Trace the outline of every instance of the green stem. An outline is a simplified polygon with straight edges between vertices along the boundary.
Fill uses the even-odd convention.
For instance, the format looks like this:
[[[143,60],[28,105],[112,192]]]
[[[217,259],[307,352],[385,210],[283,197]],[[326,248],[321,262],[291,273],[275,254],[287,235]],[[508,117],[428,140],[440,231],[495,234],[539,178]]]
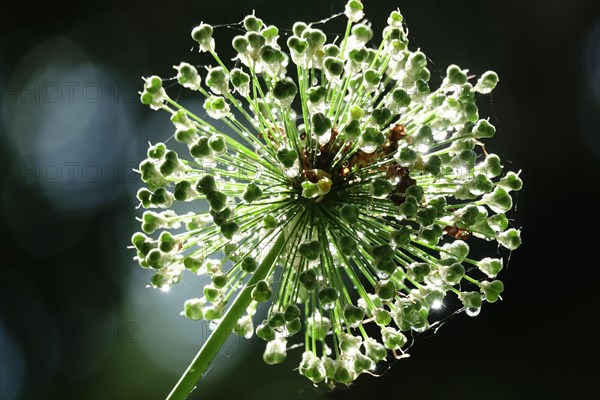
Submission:
[[[256,271],[251,277],[222,319],[216,328],[206,341],[184,373],[167,398],[167,400],[186,399],[197,384],[199,380],[205,372],[233,329],[237,321],[241,318],[252,301],[251,294],[254,285],[259,281],[265,278],[269,270],[271,269],[284,246],[285,242],[284,234],[280,233],[273,246],[265,257]]]

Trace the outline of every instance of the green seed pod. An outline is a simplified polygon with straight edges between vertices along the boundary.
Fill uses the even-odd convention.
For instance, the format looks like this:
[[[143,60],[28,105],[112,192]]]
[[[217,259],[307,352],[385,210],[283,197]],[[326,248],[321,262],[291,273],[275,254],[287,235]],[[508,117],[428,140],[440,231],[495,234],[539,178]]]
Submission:
[[[299,276],[299,281],[303,286],[306,290],[310,291],[314,289],[318,286],[317,275],[316,271],[313,269],[309,269],[307,270],[302,272]]]
[[[393,328],[389,327],[383,327],[381,330],[382,338],[385,348],[392,350],[397,350],[402,348],[407,342],[406,336],[402,333]]]
[[[258,33],[254,32],[248,32],[245,37],[248,41],[251,48],[255,50],[259,50],[261,48],[266,44],[266,40],[263,36]]]
[[[402,214],[408,217],[412,217],[415,216],[418,210],[418,206],[417,201],[414,197],[410,196],[405,198],[405,201],[401,204],[400,209],[401,214]]]
[[[262,191],[258,185],[254,183],[249,183],[246,187],[242,197],[243,197],[244,201],[245,201],[249,203],[253,202],[261,198],[263,192]]]
[[[495,72],[491,71],[487,71],[480,77],[475,88],[479,93],[486,94],[492,91],[496,86],[499,80],[498,76]]]
[[[499,186],[500,186],[509,191],[518,191],[522,188],[523,184],[522,180],[519,177],[515,172],[509,171],[499,182]]]
[[[520,231],[513,228],[499,234],[497,238],[498,242],[499,243],[506,248],[510,250],[516,250],[521,244]]]
[[[219,289],[220,289],[224,288],[227,284],[228,283],[228,279],[226,275],[221,273],[212,276],[211,279],[212,285]]]
[[[319,291],[318,295],[319,301],[323,306],[329,305],[335,302],[339,297],[339,293],[336,288],[329,287],[325,287],[320,290]]]
[[[191,200],[195,196],[195,192],[190,181],[180,181],[175,185],[174,194],[175,199],[179,201],[184,201]]]
[[[303,23],[305,22],[298,22],[294,23],[292,28],[294,35],[300,37],[304,31],[307,27],[307,24]]]
[[[323,64],[325,68],[328,73],[335,77],[338,77],[343,73],[344,69],[344,64],[342,60],[336,57],[326,57],[324,60],[324,64]]]
[[[293,54],[300,55],[304,53],[308,47],[309,45],[307,41],[296,36],[291,36],[287,41],[287,43],[288,47]]]
[[[337,244],[338,244],[338,248],[342,254],[347,255],[345,256],[350,256],[355,252],[357,247],[357,243],[356,240],[351,236],[345,235],[340,237]]]
[[[166,147],[164,143],[159,142],[154,145],[149,147],[147,151],[147,156],[150,158],[157,159],[161,159],[164,155],[166,151]]]
[[[211,284],[204,287],[203,292],[207,300],[214,303],[220,296],[221,294],[221,290],[220,290]]]
[[[332,127],[332,121],[322,113],[316,113],[311,116],[311,120],[314,133],[318,136],[321,136],[330,131]]]
[[[390,313],[386,310],[382,308],[378,308],[374,311],[374,315],[375,321],[379,326],[386,326],[390,324],[392,319]]]
[[[244,19],[243,23],[246,30],[250,32],[259,32],[262,26],[263,26],[263,22],[261,19],[257,18],[253,15],[249,15],[244,18]]]
[[[220,211],[212,210],[210,210],[210,213],[216,226],[222,227],[220,226],[222,226],[232,217],[233,213],[231,209],[232,208],[227,207]]]
[[[461,281],[465,274],[465,269],[462,265],[458,263],[453,264],[444,268],[442,272],[443,279],[449,284],[452,285],[458,284]]]
[[[494,303],[500,298],[500,294],[504,291],[504,286],[502,282],[498,280],[495,280],[491,282],[485,281],[481,282],[481,291],[485,296],[486,301],[490,303]]]
[[[267,214],[263,219],[263,224],[265,229],[267,230],[271,230],[277,227],[278,225],[278,223],[274,216],[270,214]]]
[[[447,79],[450,84],[457,85],[464,85],[467,81],[467,76],[458,66],[454,65],[450,65],[447,69],[446,73]]]
[[[210,148],[216,153],[222,153],[226,151],[226,146],[225,139],[223,135],[216,134],[212,136],[211,136],[208,142]]]
[[[274,39],[278,36],[279,32],[278,28],[273,25],[269,25],[271,26],[264,27],[260,32],[263,37],[268,40],[273,39]]]
[[[216,191],[209,191],[205,193],[208,202],[212,210],[219,212],[226,208],[227,204],[227,197],[224,193],[214,190]]]
[[[185,301],[184,306],[184,315],[188,318],[194,320],[199,320],[203,318],[203,304],[200,299],[196,298],[194,299],[190,299]]]
[[[487,194],[483,197],[483,201],[494,211],[498,213],[504,213],[508,211],[512,208],[513,204],[512,199],[509,193],[501,186],[497,186],[492,193]]]
[[[435,155],[432,156],[431,155],[425,164],[425,168],[424,166],[425,171],[435,176],[439,175],[441,171],[442,160],[439,156]]]
[[[355,306],[351,304],[347,304],[344,309],[344,317],[348,324],[352,325],[360,322],[364,319],[365,313],[364,309],[360,307]]]
[[[255,259],[256,258],[254,258],[250,256],[246,256],[242,261],[241,264],[241,268],[244,272],[248,273],[252,273],[256,270],[258,265]]]
[[[396,158],[398,162],[401,166],[409,167],[413,165],[417,161],[419,157],[418,153],[415,150],[408,146],[402,146],[399,150],[397,154]]]
[[[275,85],[273,89],[273,96],[283,104],[281,105],[290,105],[292,102],[298,91],[297,87],[293,80],[289,77],[282,80],[278,81]]]
[[[485,273],[488,277],[492,278],[498,275],[498,273],[502,270],[503,266],[502,259],[497,259],[486,257],[479,262],[478,266],[481,271]]]
[[[337,45],[333,44],[328,44],[323,47],[323,51],[325,56],[334,57],[338,57],[341,53],[340,49]]]
[[[309,260],[315,260],[319,259],[319,255],[321,250],[322,244],[318,241],[311,241],[305,242],[300,244],[298,248],[299,253],[304,257]]]
[[[199,180],[196,186],[196,189],[200,192],[205,194],[209,192],[215,191],[218,189],[214,177],[211,175],[206,175],[199,179]]]
[[[264,322],[256,328],[256,335],[263,340],[267,341],[268,342],[275,340],[275,333],[274,329],[265,322]]]
[[[406,226],[402,226],[397,230],[393,231],[390,235],[393,242],[398,246],[405,246],[409,244],[411,239],[411,234],[412,230],[408,227]]]
[[[257,302],[266,302],[272,295],[272,290],[269,284],[264,280],[260,280],[252,290],[251,295],[252,299]]]
[[[269,319],[268,322],[269,326],[270,326],[276,329],[283,327],[286,323],[286,321],[282,313],[273,313]]]
[[[212,35],[213,33],[213,29],[211,25],[205,24],[201,24],[193,29],[191,35],[193,39],[199,43],[202,51],[205,51],[214,47]]]
[[[492,138],[495,134],[495,127],[486,120],[479,120],[474,127],[472,132],[474,138],[478,139],[485,138]]]
[[[419,282],[423,282],[426,277],[430,274],[431,270],[430,264],[425,263],[413,263],[409,265],[407,270],[408,274],[414,281]]]
[[[472,309],[477,309],[481,308],[482,304],[482,297],[480,293],[476,292],[463,292],[460,297],[463,304],[467,309],[471,308]]]
[[[230,240],[232,239],[234,235],[238,232],[240,228],[238,224],[236,222],[232,221],[228,221],[222,225],[220,230],[224,237]]]
[[[340,216],[346,223],[350,224],[354,224],[358,222],[360,214],[360,210],[355,205],[351,204],[345,204],[340,210]]]
[[[357,40],[364,44],[371,40],[373,36],[373,30],[368,26],[364,24],[358,24],[354,25],[352,29],[352,35],[356,37]]]
[[[286,148],[280,148],[277,152],[277,157],[278,161],[280,161],[285,168],[289,168],[293,167],[295,162],[298,158],[298,154],[295,150]]]
[[[301,331],[302,327],[302,324],[299,318],[293,319],[295,320],[290,321],[285,324],[286,329],[288,332],[288,336],[292,336]]]
[[[229,80],[225,71],[221,66],[209,69],[207,74],[206,83],[213,92],[217,94],[226,94],[229,90]]]
[[[342,132],[345,134],[347,138],[351,140],[355,140],[357,139],[361,136],[360,123],[358,119],[357,119],[350,121],[344,128]]]
[[[301,314],[300,313],[300,309],[294,304],[288,304],[285,309],[283,314],[284,318],[287,322],[290,322],[299,318]]]
[[[192,157],[202,159],[212,157],[213,154],[209,144],[209,139],[205,137],[200,137],[195,144],[190,147],[190,153]]]
[[[243,36],[239,35],[232,40],[232,45],[235,50],[240,54],[245,54],[248,52],[249,42],[247,38]]]
[[[386,124],[390,121],[392,117],[392,113],[390,109],[384,107],[382,108],[376,109],[372,111],[371,119],[380,127]]]
[[[361,140],[364,146],[368,146],[377,147],[382,146],[385,142],[386,138],[384,134],[378,129],[371,127],[367,127],[364,131],[362,135]]]
[[[285,339],[277,339],[267,343],[267,345],[263,357],[264,362],[269,365],[273,365],[282,363],[286,357],[286,350],[285,348],[286,344]]]
[[[377,283],[375,290],[376,294],[381,300],[385,301],[393,299],[397,294],[397,288],[394,282],[390,280],[382,281]]]

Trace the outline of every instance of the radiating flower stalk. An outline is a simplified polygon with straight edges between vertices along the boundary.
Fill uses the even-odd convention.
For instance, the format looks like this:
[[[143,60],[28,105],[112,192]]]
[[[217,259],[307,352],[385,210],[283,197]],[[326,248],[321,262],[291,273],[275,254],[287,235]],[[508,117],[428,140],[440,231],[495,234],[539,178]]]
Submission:
[[[426,54],[408,49],[407,33],[400,11],[391,12],[378,46],[372,47],[373,31],[363,16],[363,3],[351,0],[346,5],[347,28],[343,36],[329,37],[314,24],[295,23],[291,34],[280,37],[278,29],[250,14],[241,24],[246,33],[235,37],[232,44],[237,53],[235,68],[228,68],[216,54],[212,26],[202,23],[191,32],[201,51],[210,53],[216,62],[203,73],[185,61],[175,67],[178,84],[205,97],[204,104],[187,110],[166,93],[161,77],[146,77],[141,101],[155,110],[167,110],[175,127],[174,140],[187,145],[190,154],[179,154],[162,143],[152,144],[138,170],[147,186],[136,194],[143,208],[142,231],[131,238],[141,267],[155,270],[150,285],[164,290],[181,281],[184,270],[211,278],[197,298],[186,300],[182,314],[193,320],[212,320],[215,330],[170,396],[174,398],[187,397],[231,330],[247,339],[255,334],[266,342],[264,361],[269,364],[281,364],[291,346],[300,342],[299,373],[315,383],[350,385],[361,373],[372,371],[381,360],[404,355],[410,334],[426,331],[440,315],[436,310],[458,298],[469,316],[477,316],[484,302],[496,302],[504,288],[501,281],[494,279],[503,267],[502,257],[470,258],[468,243],[481,239],[514,251],[520,244],[520,234],[504,215],[514,206],[510,194],[523,186],[518,173],[504,172],[499,156],[487,152],[482,141],[495,135],[495,128],[485,119],[479,119],[476,96],[491,92],[499,80],[495,72],[487,72],[477,79],[454,64],[448,68],[439,89],[430,89]],[[193,202],[197,211],[179,215],[170,209],[174,202]],[[270,302],[264,321],[253,318],[260,303]],[[379,328],[367,331],[368,322]]]

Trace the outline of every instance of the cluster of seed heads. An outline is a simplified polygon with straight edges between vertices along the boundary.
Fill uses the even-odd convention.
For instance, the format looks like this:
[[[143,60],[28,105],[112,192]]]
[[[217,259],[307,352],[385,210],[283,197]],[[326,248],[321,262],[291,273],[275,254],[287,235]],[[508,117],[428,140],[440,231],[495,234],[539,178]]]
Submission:
[[[304,347],[298,372],[316,383],[348,384],[386,358],[403,356],[413,332],[424,332],[441,316],[440,310],[459,300],[469,316],[477,316],[484,302],[496,302],[504,288],[496,277],[505,263],[501,257],[470,258],[470,243],[494,242],[491,251],[498,255],[497,247],[515,250],[520,244],[520,233],[504,214],[514,206],[511,194],[523,185],[518,173],[504,171],[499,156],[487,152],[482,140],[494,137],[495,127],[479,116],[476,98],[493,90],[499,80],[495,72],[486,72],[477,79],[456,65],[449,66],[438,89],[430,89],[426,54],[410,50],[401,12],[392,11],[377,47],[373,45],[373,31],[363,16],[362,2],[349,0],[344,13],[348,19],[346,34],[331,38],[314,24],[295,23],[291,34],[281,37],[279,30],[251,14],[242,23],[246,33],[235,37],[232,44],[236,51],[235,68],[229,69],[216,54],[212,26],[202,23],[191,32],[201,51],[210,53],[216,62],[203,73],[186,61],[174,67],[178,84],[204,97],[203,107],[185,108],[168,95],[159,76],[146,77],[141,102],[156,110],[167,110],[175,127],[174,140],[187,146],[186,154],[169,148],[163,143],[152,144],[138,170],[146,186],[136,194],[144,211],[140,231],[131,238],[141,267],[154,270],[150,285],[163,290],[181,281],[184,273],[209,276],[210,281],[196,297],[185,302],[183,314],[189,318],[220,321],[234,293],[248,281],[276,238],[283,235],[286,243],[276,263],[252,289],[252,303],[233,331],[248,338],[255,334],[266,342],[265,363],[281,364],[294,340]],[[252,320],[260,303],[270,302],[264,320]],[[176,213],[177,203],[190,202],[187,213]]]

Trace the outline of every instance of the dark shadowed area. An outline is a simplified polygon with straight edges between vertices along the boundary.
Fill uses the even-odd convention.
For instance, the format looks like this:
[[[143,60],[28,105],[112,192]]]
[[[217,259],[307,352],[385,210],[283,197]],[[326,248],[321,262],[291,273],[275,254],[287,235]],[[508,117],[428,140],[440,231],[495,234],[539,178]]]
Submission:
[[[67,5],[21,3],[0,13],[0,399],[164,399],[210,331],[206,323],[190,321],[179,315],[183,302],[201,291],[203,279],[188,280],[166,293],[148,288],[150,273],[137,266],[128,247],[131,235],[138,229],[135,193],[141,184],[133,170],[145,156],[147,141],[166,140],[174,131],[166,114],[153,112],[138,102],[143,75],[175,76],[172,66],[184,60],[200,66],[210,59],[192,50],[191,29],[203,21],[214,25],[217,50],[224,61],[234,57],[230,39],[238,33],[234,25],[251,12],[280,28],[282,38],[296,20],[315,21],[343,11],[345,0],[269,1],[206,1],[80,2]],[[268,366],[262,362],[263,343],[257,337],[247,340],[231,337],[192,399],[363,399],[367,398],[524,400],[541,399],[596,399],[598,343],[592,326],[597,308],[598,261],[596,224],[600,168],[600,11],[593,1],[421,1],[363,0],[378,41],[389,13],[399,7],[408,25],[411,49],[421,48],[430,58],[431,75],[439,80],[453,62],[479,75],[491,68],[501,77],[496,91],[481,101],[481,116],[489,116],[499,132],[486,148],[511,161],[513,170],[521,169],[525,187],[518,195],[515,219],[522,228],[523,243],[501,275],[506,287],[502,301],[484,307],[477,319],[461,314],[449,319],[436,333],[417,336],[409,358],[397,361],[382,377],[361,376],[348,390],[317,388],[295,370],[302,350],[291,352],[283,366]],[[341,17],[327,26],[327,32],[344,32]],[[185,98],[188,104],[201,108],[201,99]]]

